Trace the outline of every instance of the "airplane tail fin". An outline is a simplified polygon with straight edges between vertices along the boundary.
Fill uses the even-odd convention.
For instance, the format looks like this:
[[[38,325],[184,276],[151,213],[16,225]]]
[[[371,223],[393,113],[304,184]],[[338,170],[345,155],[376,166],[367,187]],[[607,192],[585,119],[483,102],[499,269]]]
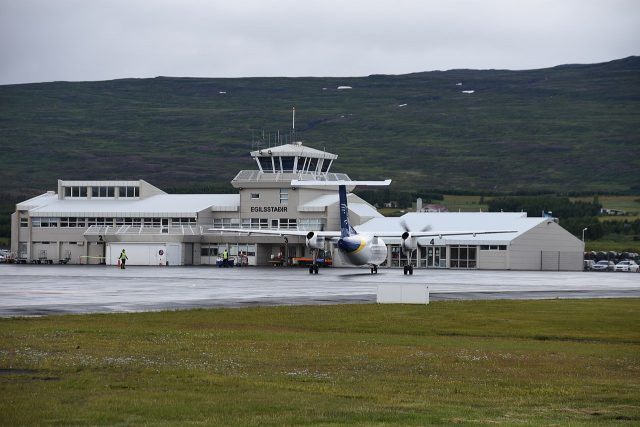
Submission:
[[[357,234],[357,233],[349,223],[346,187],[349,186],[353,187],[358,186],[386,186],[390,185],[391,181],[390,179],[382,181],[363,181],[341,180],[332,181],[322,180],[291,180],[291,185],[293,188],[298,187],[333,187],[338,186],[339,192],[340,216],[341,237],[345,237]]]
[[[339,195],[340,213],[341,233],[341,237],[346,237],[352,235],[357,234],[350,224],[348,216],[348,206],[347,202],[346,185],[339,185]]]

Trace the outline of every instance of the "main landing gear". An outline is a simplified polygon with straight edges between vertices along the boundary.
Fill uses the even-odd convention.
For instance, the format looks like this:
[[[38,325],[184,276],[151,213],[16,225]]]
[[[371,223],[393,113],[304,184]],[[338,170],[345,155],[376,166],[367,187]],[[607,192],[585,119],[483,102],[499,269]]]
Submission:
[[[404,267],[404,275],[413,275],[413,270],[412,259],[413,249],[412,251],[411,249],[406,251],[407,253],[407,262],[405,266]]]
[[[378,273],[378,269],[377,265],[371,265],[370,269],[371,273],[372,274],[376,274]]]
[[[319,267],[317,263],[317,259],[319,254],[319,250],[315,248],[312,252],[312,263],[309,267],[309,274],[314,274],[318,275]]]

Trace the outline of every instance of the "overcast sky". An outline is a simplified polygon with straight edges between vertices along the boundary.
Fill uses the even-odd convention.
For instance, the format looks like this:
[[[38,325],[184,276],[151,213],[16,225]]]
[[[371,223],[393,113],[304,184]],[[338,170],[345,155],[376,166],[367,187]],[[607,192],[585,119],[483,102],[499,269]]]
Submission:
[[[594,63],[640,54],[640,0],[340,0],[263,0],[0,0],[0,84],[52,81],[57,80],[75,81],[158,76],[227,77],[254,76],[362,76],[372,74],[396,74],[457,68],[485,69],[490,68],[524,69],[545,67],[568,63]]]

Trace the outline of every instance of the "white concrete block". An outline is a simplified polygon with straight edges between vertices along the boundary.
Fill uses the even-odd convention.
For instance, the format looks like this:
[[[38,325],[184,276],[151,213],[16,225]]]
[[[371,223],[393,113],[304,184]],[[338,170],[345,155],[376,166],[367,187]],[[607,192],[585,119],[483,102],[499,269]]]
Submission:
[[[429,304],[429,289],[427,284],[405,284],[393,283],[391,284],[379,284],[377,290],[377,303],[384,304]]]

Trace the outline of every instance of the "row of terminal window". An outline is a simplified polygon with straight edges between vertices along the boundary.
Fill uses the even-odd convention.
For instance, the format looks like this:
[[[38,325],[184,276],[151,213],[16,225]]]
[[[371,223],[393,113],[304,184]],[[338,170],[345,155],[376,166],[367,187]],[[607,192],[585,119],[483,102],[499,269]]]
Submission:
[[[216,218],[213,222],[214,228],[234,228],[263,229],[276,229],[324,231],[325,220],[321,218],[306,218],[302,219],[290,218],[268,219],[269,218],[245,218],[241,219],[235,218]]]
[[[64,188],[64,192],[65,198],[87,198],[89,193],[92,198],[114,198],[116,193],[116,188],[118,188],[118,197],[123,198],[139,198],[139,187],[133,186],[124,186],[120,187],[110,186],[68,186]]]
[[[32,227],[43,228],[51,228],[55,227],[66,228],[71,228],[95,226],[133,226],[162,227],[162,218],[107,218],[91,217],[87,218],[81,217],[64,217],[60,218],[42,217],[32,217]],[[196,218],[187,217],[181,218],[171,218],[170,224],[173,226],[192,225],[196,225]],[[20,227],[28,227],[28,218],[24,217],[20,219]],[[164,218],[166,222],[169,219]]]
[[[247,256],[256,256],[256,244],[241,244],[234,244],[228,245],[229,256],[236,256],[241,252]],[[214,244],[212,245],[205,245],[201,246],[201,256],[206,257],[211,257],[215,256],[222,255],[224,250],[228,248],[226,244],[218,245]]]
[[[178,226],[195,226],[197,222],[196,218],[190,217],[172,218],[167,225],[168,218],[125,218],[79,217],[31,217],[31,227],[42,228],[82,228],[92,226],[130,226],[161,227],[165,219],[165,225]],[[233,228],[268,229],[309,230],[320,231],[324,230],[324,218],[306,218],[302,219],[290,218],[269,219],[265,218],[217,218],[213,220],[213,228]],[[24,228],[30,226],[28,217],[21,217],[20,226]]]

